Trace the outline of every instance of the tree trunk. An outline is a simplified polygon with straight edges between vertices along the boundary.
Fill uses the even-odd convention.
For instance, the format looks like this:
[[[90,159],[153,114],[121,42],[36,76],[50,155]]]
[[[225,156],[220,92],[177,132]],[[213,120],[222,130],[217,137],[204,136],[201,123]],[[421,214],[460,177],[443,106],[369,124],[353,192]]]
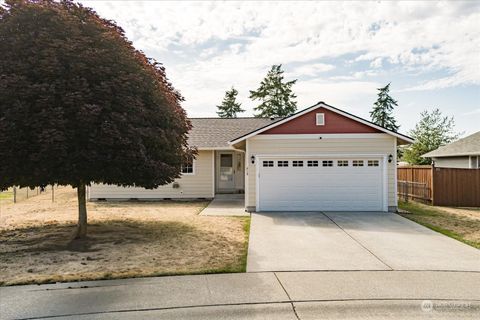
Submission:
[[[78,221],[78,225],[76,234],[75,238],[79,239],[81,238],[85,238],[87,234],[87,221],[86,198],[86,187],[85,183],[81,182],[80,182],[77,187],[78,205],[79,212]]]

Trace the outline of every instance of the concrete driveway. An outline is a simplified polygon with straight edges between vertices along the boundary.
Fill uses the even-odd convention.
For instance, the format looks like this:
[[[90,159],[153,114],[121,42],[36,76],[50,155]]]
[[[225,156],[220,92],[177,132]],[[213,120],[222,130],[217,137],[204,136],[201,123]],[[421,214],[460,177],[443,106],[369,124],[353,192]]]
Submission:
[[[270,271],[353,270],[411,270],[480,271],[480,250],[476,249],[424,227],[393,213],[367,212],[276,212],[274,213],[252,213],[247,266],[247,272]]]

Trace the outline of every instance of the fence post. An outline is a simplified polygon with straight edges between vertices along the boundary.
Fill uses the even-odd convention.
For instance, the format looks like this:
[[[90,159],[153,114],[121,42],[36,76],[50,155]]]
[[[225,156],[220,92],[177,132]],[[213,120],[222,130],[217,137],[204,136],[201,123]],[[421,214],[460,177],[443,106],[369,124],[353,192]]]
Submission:
[[[13,200],[15,204],[16,202],[16,187],[13,187]]]
[[[432,161],[431,168],[431,205],[435,205],[435,201],[434,194],[435,196],[434,178],[435,170],[434,161]]]
[[[408,182],[404,182],[404,190],[405,202],[408,202]]]
[[[52,204],[54,201],[54,186],[52,183]]]

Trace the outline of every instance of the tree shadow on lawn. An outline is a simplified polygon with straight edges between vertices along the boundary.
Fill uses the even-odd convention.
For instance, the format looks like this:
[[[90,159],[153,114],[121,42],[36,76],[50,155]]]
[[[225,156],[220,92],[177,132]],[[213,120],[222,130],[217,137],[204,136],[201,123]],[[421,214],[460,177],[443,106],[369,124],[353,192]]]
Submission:
[[[94,222],[88,224],[88,236],[84,239],[74,239],[76,224],[69,223],[63,224],[49,224],[38,226],[27,227],[19,229],[0,231],[0,254],[12,252],[20,253],[37,252],[74,251],[83,252],[93,252],[101,250],[104,245],[119,245],[132,243],[143,244],[162,237],[168,238],[182,236],[180,235],[195,232],[201,232],[191,225],[185,223],[168,221],[154,221],[142,222],[127,220],[108,220],[104,221]]]
[[[180,274],[230,272],[245,272],[246,256],[246,239],[242,239],[242,234],[222,233],[220,228],[209,229],[204,225],[197,225],[193,222],[165,221],[136,221],[135,220],[117,220],[92,221],[89,226],[87,239],[74,240],[73,235],[76,227],[74,223],[64,224],[57,223],[0,231],[0,285],[39,283],[66,281],[92,280]]]

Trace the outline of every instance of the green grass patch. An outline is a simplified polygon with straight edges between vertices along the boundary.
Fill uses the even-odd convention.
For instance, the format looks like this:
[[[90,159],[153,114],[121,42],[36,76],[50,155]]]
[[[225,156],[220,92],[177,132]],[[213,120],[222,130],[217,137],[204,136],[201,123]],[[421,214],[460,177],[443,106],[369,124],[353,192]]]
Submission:
[[[467,244],[476,248],[480,249],[480,220],[473,219],[462,215],[450,213],[435,207],[422,204],[411,201],[407,202],[399,201],[399,208],[408,212],[399,214],[430,229]]]
[[[11,192],[0,192],[0,199],[12,199],[13,197],[13,193]]]

